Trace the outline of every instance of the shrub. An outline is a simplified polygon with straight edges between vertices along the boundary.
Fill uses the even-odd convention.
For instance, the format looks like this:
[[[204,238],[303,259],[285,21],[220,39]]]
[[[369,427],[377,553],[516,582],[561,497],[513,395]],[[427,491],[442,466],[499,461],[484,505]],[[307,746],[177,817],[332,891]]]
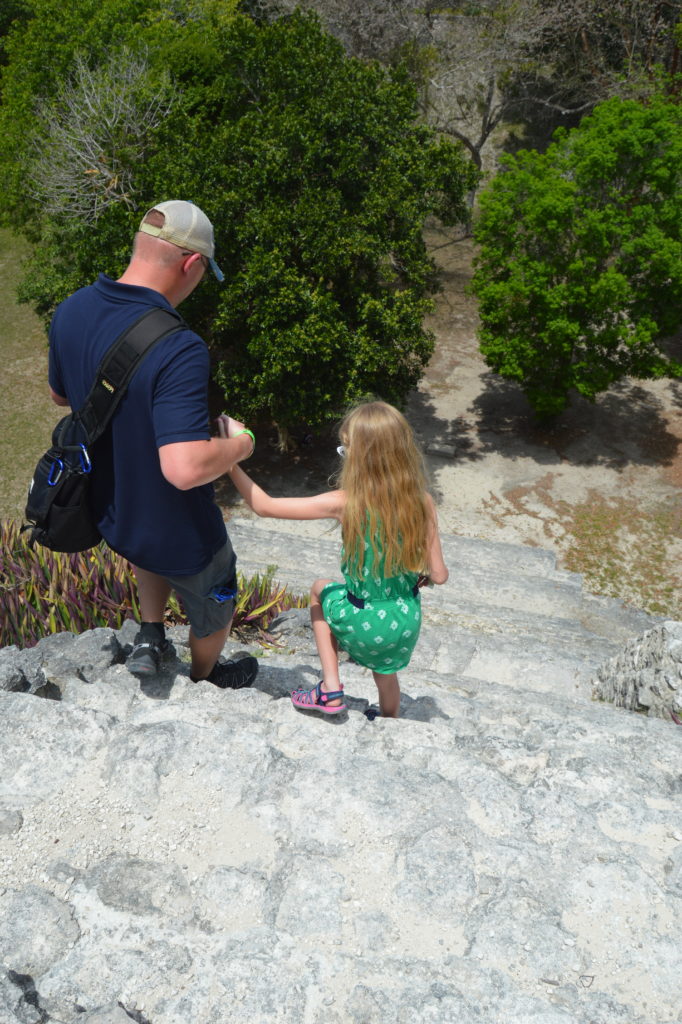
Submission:
[[[527,151],[505,158],[503,169],[481,197],[481,216],[475,232],[480,249],[472,287],[479,300],[481,352],[491,370],[519,383],[539,416],[552,416],[564,410],[573,389],[589,400],[622,378],[653,379],[682,377],[682,363],[669,352],[666,339],[679,329],[682,294],[682,116],[679,104],[666,97],[653,97],[647,104],[615,99],[601,104],[570,133],[560,131],[545,154]]]
[[[79,554],[56,553],[40,546],[32,547],[15,519],[0,522],[0,588],[2,608],[0,615],[0,646],[16,645],[24,648],[34,646],[42,637],[64,631],[78,633],[99,627],[120,628],[127,618],[139,618],[136,583],[129,563],[103,544]],[[239,593],[232,628],[239,634],[255,629],[263,640],[268,625],[277,615],[288,608],[305,606],[308,598],[291,595],[285,586],[274,582],[274,566],[263,575],[256,575],[248,580],[238,574]],[[181,605],[173,595],[168,604],[167,624],[185,624],[187,620]]]

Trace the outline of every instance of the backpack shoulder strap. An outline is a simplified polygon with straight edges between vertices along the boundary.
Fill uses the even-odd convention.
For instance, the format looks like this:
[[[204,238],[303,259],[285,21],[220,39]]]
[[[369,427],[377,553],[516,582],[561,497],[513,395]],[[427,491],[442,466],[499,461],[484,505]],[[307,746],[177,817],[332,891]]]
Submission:
[[[83,405],[76,415],[87,435],[87,443],[92,444],[104,431],[125,393],[130,380],[142,360],[156,344],[168,335],[187,325],[175,311],[156,307],[144,314],[127,329],[122,334],[106,353],[97,370],[94,383]]]

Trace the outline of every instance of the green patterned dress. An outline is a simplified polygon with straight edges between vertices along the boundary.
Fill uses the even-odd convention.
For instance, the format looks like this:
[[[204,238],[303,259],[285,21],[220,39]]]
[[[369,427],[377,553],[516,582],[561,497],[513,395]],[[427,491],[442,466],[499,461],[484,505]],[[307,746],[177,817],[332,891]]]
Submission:
[[[351,571],[343,551],[341,568],[346,583],[331,583],[324,588],[321,595],[323,614],[339,644],[356,663],[382,674],[390,674],[405,668],[409,662],[420,632],[421,622],[421,601],[417,586],[418,572],[406,572],[387,579],[383,578],[383,556],[380,560],[377,573],[372,572],[366,563],[358,577]],[[365,538],[365,562],[372,565],[372,551],[370,541]]]

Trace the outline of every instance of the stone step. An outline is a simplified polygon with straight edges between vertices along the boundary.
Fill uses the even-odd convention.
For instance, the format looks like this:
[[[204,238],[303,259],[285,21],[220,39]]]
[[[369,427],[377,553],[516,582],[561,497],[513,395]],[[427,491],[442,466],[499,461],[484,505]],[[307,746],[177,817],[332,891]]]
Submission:
[[[679,1019],[682,873],[678,731],[671,725],[593,702],[579,704],[554,690],[543,692],[425,667],[417,657],[402,675],[402,715],[398,721],[367,720],[377,694],[369,671],[345,663],[348,714],[332,717],[294,711],[287,695],[295,685],[313,686],[319,672],[308,634],[282,634],[283,649],[264,652],[255,688],[229,692],[189,680],[186,659],[187,629],[172,633],[180,656],[161,676],[141,682],[129,673],[108,630],[46,639],[35,651],[62,700],[1,692],[0,854],[4,911],[0,919],[5,965],[0,971],[0,1021],[80,1020],[92,1021],[136,1019],[162,1024],[229,1020],[231,1024],[273,1024],[277,1021],[468,1024],[475,1021],[546,1024],[671,1024]],[[126,646],[137,628],[131,621],[118,634]]]
[[[408,668],[399,674],[402,680],[407,672],[418,679],[423,671],[441,678],[443,686],[448,687],[453,679],[476,679],[513,689],[522,689],[530,693],[557,693],[572,701],[589,701],[591,697],[591,682],[601,665],[617,653],[619,647],[604,640],[591,638],[582,646],[558,642],[554,637],[543,640],[530,636],[515,636],[475,634],[454,628],[447,636],[442,630],[427,624],[423,628],[416,651]],[[316,653],[311,650],[310,656],[317,665]]]
[[[541,637],[546,633],[546,618],[563,621],[585,631],[617,642],[641,634],[658,621],[638,610],[626,608],[621,602],[584,594],[581,576],[554,569],[554,554],[539,549],[480,541],[446,535],[442,541],[450,576],[446,586],[427,588],[423,594],[424,619],[447,627],[449,622],[484,621],[493,632],[522,629],[526,634]],[[230,535],[238,557],[240,570],[247,575],[275,566],[275,578],[297,592],[306,594],[311,583],[317,577],[340,578],[339,561],[340,541],[338,531],[330,533],[328,524],[279,522],[275,525],[256,519],[232,519],[229,524]]]
[[[243,514],[230,519],[227,525],[236,551],[241,559],[247,552],[259,551],[258,559],[267,565],[269,560],[285,567],[295,567],[301,564],[314,569],[317,562],[326,570],[337,569],[341,543],[340,530],[337,525],[318,521],[306,522],[262,519],[254,515]],[[498,572],[503,569],[511,575],[538,577],[551,577],[581,584],[579,575],[556,569],[556,559],[553,553],[543,549],[477,539],[444,533],[441,538],[445,560],[451,570],[456,566],[488,572]]]
[[[618,652],[620,643],[646,632],[657,621],[639,610],[627,608],[620,602],[584,593],[579,575],[556,570],[554,554],[537,549],[444,535],[443,547],[451,578],[445,586],[425,589],[422,594],[423,626],[417,651],[407,672],[428,672],[440,679],[447,690],[451,680],[468,679],[499,686],[520,694],[560,695],[565,701],[586,703],[591,700],[591,682],[600,666]],[[338,564],[340,545],[338,531],[330,532],[327,524],[235,519],[228,525],[242,572],[263,571],[276,564],[275,579],[304,594],[314,578],[321,576],[340,577]],[[306,647],[313,666],[318,662],[309,628]]]
[[[507,633],[517,635],[534,635],[540,638],[565,639],[568,643],[581,644],[593,636],[614,645],[652,628],[659,620],[639,610],[629,608],[616,601],[600,599],[583,593],[573,609],[569,606],[562,607],[563,614],[552,614],[548,611],[518,607],[497,607],[493,604],[479,603],[467,597],[455,601],[439,599],[443,588],[437,590],[428,588],[422,595],[422,610],[424,621],[447,629],[451,623],[476,633]]]
[[[475,639],[462,632],[446,639],[440,631],[426,627],[422,632],[416,652],[409,666],[399,673],[405,713],[415,700],[421,705],[455,695],[492,703],[506,709],[542,705],[561,715],[571,706],[592,704],[592,681],[598,666],[614,652],[604,644],[601,657],[594,646],[589,657],[559,650],[556,646],[491,638]],[[282,635],[283,646],[262,651],[256,644],[249,650],[259,655],[260,668],[256,687],[277,698],[287,697],[296,686],[311,687],[320,679],[319,662],[311,629],[297,625],[305,622],[305,617],[294,614],[293,630]],[[351,710],[362,710],[377,701],[377,693],[371,671],[351,662],[342,653],[341,676]],[[186,627],[177,627],[172,636],[179,658],[188,659]],[[232,637],[225,654],[232,654],[247,649]],[[414,709],[406,717],[420,717]]]
[[[522,629],[507,633],[496,631],[487,623],[470,624],[468,629],[452,622],[447,630],[439,623],[425,622],[411,664],[400,673],[401,682],[413,679],[418,685],[423,678],[438,679],[441,689],[449,690],[455,681],[467,680],[470,686],[495,684],[516,693],[560,695],[571,702],[590,702],[592,693],[591,682],[600,667],[620,650],[616,643],[592,635],[567,621],[546,619],[544,635],[538,636]],[[291,671],[293,653],[297,665],[306,664],[309,675],[306,685],[314,685],[319,675],[319,661],[306,609],[285,612],[272,626],[274,638],[282,647],[266,651],[262,664],[266,667],[275,664],[284,654],[288,658],[284,663]],[[342,679],[347,683],[358,672],[369,681],[370,690],[374,685],[370,671],[355,665],[342,654]],[[230,642],[232,651],[240,647],[235,637]],[[289,677],[288,690],[298,684]]]
[[[515,558],[496,563],[491,560],[491,551],[480,566],[472,556],[475,550],[469,547],[467,560],[462,562],[446,554],[450,577],[447,586],[432,588],[432,601],[441,606],[457,607],[460,593],[476,603],[574,617],[581,595],[581,578],[574,574],[549,575],[544,571],[538,576],[518,570],[524,564],[518,550],[509,545],[498,545],[500,558],[506,556],[510,547]],[[239,559],[241,571],[264,571],[269,565],[277,565],[276,577],[290,586],[307,591],[313,579],[320,577],[340,578],[339,561],[340,539],[329,536],[314,536],[292,532],[274,527],[264,528],[233,521],[229,524],[231,538]],[[546,559],[537,565],[547,568]],[[530,564],[537,564],[534,557]]]
[[[579,582],[580,578],[577,574],[557,569],[555,553],[540,548],[486,540],[451,534],[443,534],[440,539],[447,564],[468,566],[486,571],[497,571],[501,566],[510,573],[536,577],[554,577]]]

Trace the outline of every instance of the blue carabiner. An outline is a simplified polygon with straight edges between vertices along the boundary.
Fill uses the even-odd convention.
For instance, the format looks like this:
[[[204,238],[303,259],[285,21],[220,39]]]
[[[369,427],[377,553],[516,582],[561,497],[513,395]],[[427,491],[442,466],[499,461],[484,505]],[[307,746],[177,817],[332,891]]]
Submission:
[[[56,485],[60,478],[64,469],[64,462],[58,457],[54,457],[54,460],[49,472],[47,481],[48,485],[52,487]],[[58,468],[56,475],[54,475],[55,469],[57,466]]]
[[[232,589],[226,586],[217,586],[209,594],[210,599],[217,603],[224,603],[237,597],[237,589]]]
[[[80,462],[83,473],[90,473],[92,468],[92,464],[86,447],[83,443],[79,445],[81,450],[79,453]]]

